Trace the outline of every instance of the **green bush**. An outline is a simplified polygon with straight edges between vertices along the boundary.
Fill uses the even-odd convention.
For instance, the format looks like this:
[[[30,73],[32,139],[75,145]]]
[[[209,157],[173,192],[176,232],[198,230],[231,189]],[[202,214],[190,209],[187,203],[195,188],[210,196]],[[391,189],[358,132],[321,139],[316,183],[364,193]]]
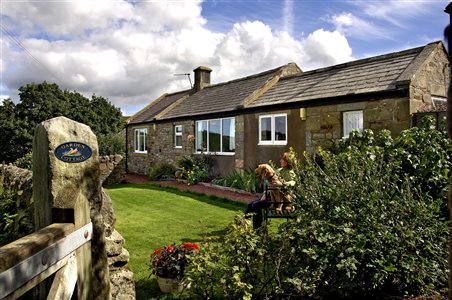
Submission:
[[[452,147],[445,132],[432,129],[428,125],[404,131],[394,139],[387,130],[375,135],[366,129],[361,136],[353,132],[348,140],[342,140],[334,152],[320,150],[314,158],[306,157],[305,162],[297,164],[294,169],[297,176],[297,183],[294,190],[297,218],[281,224],[278,229],[278,234],[263,234],[259,231],[252,231],[247,220],[233,224],[229,233],[221,243],[206,243],[195,263],[193,271],[190,275],[192,298],[243,298],[288,297],[295,296],[303,298],[367,298],[442,297],[447,290],[448,266],[448,227],[450,222],[444,218],[444,205],[447,201],[446,193],[450,177]]]
[[[176,168],[174,165],[167,163],[162,162],[157,164],[151,168],[150,169],[148,175],[149,179],[154,181],[168,179],[173,179],[175,176]]]
[[[29,152],[24,156],[18,159],[14,162],[14,165],[17,167],[25,169],[32,170],[32,162],[33,164],[32,152]]]
[[[182,170],[181,177],[182,178],[187,180],[189,184],[195,184],[198,182],[207,182],[211,180],[214,176],[213,172],[214,170],[214,164],[215,162],[213,156],[208,154],[193,154],[195,155],[185,156],[177,161],[177,166]]]
[[[285,224],[281,234],[282,239],[291,241],[291,254],[286,258],[291,261],[283,268],[286,280],[292,287],[287,292],[305,296],[326,297],[369,297],[423,295],[441,291],[447,286],[447,249],[448,223],[441,218],[441,206],[444,199],[434,199],[417,187],[413,186],[410,179],[398,177],[400,162],[388,159],[384,150],[377,146],[364,151],[351,147],[346,151],[336,155],[324,151],[319,153],[322,159],[322,166],[308,159],[306,165],[298,170],[300,181],[295,190],[299,216],[295,222]]]
[[[0,246],[4,245],[28,234],[33,232],[34,228],[32,219],[33,215],[33,207],[28,203],[24,203],[24,201],[20,201],[20,198],[17,192],[6,184],[3,183],[7,181],[5,177],[7,176],[4,167],[0,167]]]
[[[251,220],[242,216],[237,216],[234,223],[229,227],[229,231],[221,241],[207,241],[201,245],[197,254],[193,256],[191,265],[186,272],[186,276],[192,287],[188,290],[190,299],[267,299],[267,296],[280,292],[280,278],[278,274],[282,250],[287,250],[280,243],[273,234],[261,234],[262,232],[253,230]]]
[[[349,139],[340,140],[338,149],[335,149],[335,153],[347,152],[350,148],[355,148],[361,151],[367,151],[377,147],[384,151],[384,157],[385,161],[391,160],[399,185],[406,177],[412,186],[431,196],[434,199],[442,199],[443,203],[442,208],[444,216],[448,215],[447,208],[447,197],[451,175],[450,171],[452,168],[452,142],[448,137],[446,130],[435,130],[435,118],[428,116],[423,118],[419,127],[415,127],[401,132],[396,138],[392,139],[389,131],[385,130],[374,136],[373,132],[369,130],[365,130],[361,136],[356,131],[352,133]]]
[[[227,174],[221,178],[215,179],[211,182],[218,185],[219,185],[238,189],[254,193],[258,192],[262,192],[262,182],[256,178],[255,173],[253,168],[250,168],[244,171],[239,171],[235,170],[228,174]]]
[[[116,155],[118,154],[124,156],[126,151],[125,134],[123,133],[109,133],[107,134],[98,134],[99,155],[103,156],[110,155]]]

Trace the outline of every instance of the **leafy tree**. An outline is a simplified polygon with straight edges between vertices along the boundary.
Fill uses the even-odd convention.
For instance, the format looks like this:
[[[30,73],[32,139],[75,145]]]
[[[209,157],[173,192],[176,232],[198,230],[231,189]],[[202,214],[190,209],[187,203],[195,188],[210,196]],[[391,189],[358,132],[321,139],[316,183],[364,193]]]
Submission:
[[[19,93],[20,101],[15,105],[10,100],[6,100],[0,107],[0,130],[3,134],[0,138],[0,161],[12,162],[28,153],[32,150],[32,141],[36,125],[48,119],[59,116],[64,116],[90,126],[93,131],[96,135],[106,135],[118,133],[123,127],[124,123],[120,109],[114,106],[106,99],[102,97],[94,95],[89,99],[75,91],[61,90],[57,84],[44,82],[39,84],[31,83],[19,88]]]

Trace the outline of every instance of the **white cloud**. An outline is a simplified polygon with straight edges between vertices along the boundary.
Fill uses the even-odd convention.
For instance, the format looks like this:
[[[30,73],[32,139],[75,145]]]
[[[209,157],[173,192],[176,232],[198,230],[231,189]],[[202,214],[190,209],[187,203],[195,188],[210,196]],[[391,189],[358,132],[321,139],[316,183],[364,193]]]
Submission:
[[[337,31],[342,33],[347,36],[352,36],[355,38],[363,40],[385,39],[391,39],[392,37],[391,32],[376,24],[368,20],[363,19],[356,16],[351,13],[342,13],[338,15],[334,15],[331,19],[331,21],[335,26]]]
[[[432,3],[432,1],[423,1],[419,0],[415,1],[387,0],[383,2],[379,1],[354,1],[353,3],[366,15],[371,18],[376,19],[382,20],[393,24],[400,27],[404,27],[404,21],[408,19],[415,18],[424,13],[428,10]]]
[[[284,0],[283,9],[283,20],[284,24],[283,28],[287,33],[291,34],[293,33],[294,21],[293,8],[294,4],[293,0]]]
[[[320,29],[308,35],[308,37],[301,43],[306,52],[307,58],[305,62],[305,66],[310,69],[337,64],[353,60],[352,54],[352,50],[348,43],[347,38],[337,31],[331,32]]]
[[[63,88],[78,91],[88,96],[94,93],[108,98],[128,115],[135,112],[163,93],[189,88],[187,77],[173,74],[190,72],[200,64],[213,68],[212,79],[214,83],[233,79],[269,69],[291,62],[296,62],[304,70],[347,61],[353,59],[351,49],[343,32],[318,30],[299,40],[292,37],[287,31],[275,32],[267,25],[259,21],[245,21],[234,25],[228,32],[220,33],[206,30],[206,21],[201,14],[201,2],[188,0],[167,2],[85,1],[38,2],[20,2],[4,4],[5,24],[31,55],[21,49],[11,41],[3,41],[3,81],[12,96],[20,86],[28,83],[45,81],[56,82]],[[289,27],[291,20],[287,14],[287,23]]]

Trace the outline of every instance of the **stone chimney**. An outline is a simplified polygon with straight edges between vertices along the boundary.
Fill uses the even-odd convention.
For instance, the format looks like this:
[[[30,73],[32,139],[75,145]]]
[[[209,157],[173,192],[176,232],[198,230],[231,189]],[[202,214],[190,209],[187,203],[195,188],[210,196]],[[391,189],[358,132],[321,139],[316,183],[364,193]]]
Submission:
[[[194,88],[195,92],[202,90],[205,87],[210,85],[210,74],[213,70],[209,68],[204,66],[199,66],[199,67],[193,70],[194,71],[195,79]]]

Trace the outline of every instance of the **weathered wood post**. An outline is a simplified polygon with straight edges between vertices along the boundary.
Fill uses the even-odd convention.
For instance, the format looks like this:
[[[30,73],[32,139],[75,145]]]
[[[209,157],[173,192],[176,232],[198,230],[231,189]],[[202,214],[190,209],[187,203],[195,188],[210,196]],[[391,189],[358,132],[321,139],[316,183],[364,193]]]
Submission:
[[[52,223],[74,223],[77,229],[88,223],[93,221],[93,234],[91,242],[80,247],[76,252],[78,276],[77,281],[77,299],[109,299],[109,292],[108,268],[105,247],[104,229],[100,212],[102,204],[100,193],[101,187],[99,178],[98,146],[96,137],[88,126],[63,117],[58,117],[45,121],[36,127],[33,145],[33,189],[35,208],[35,223],[36,231]]]

